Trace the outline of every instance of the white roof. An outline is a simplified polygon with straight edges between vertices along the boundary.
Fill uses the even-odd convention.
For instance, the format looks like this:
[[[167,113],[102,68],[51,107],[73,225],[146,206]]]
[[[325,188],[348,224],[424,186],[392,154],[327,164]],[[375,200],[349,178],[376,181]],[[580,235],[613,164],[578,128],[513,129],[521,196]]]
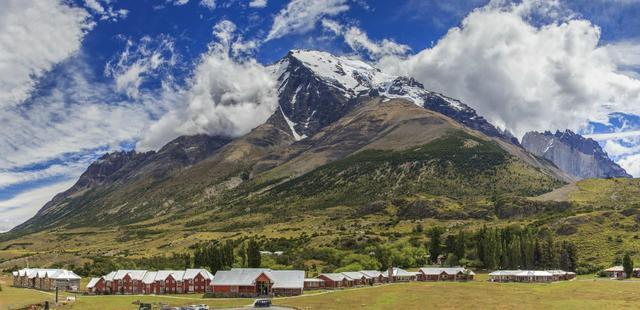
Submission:
[[[304,288],[304,280],[305,272],[300,270],[271,270],[266,275],[274,281],[272,288]]]
[[[269,269],[252,268],[234,268],[230,270],[221,270],[217,271],[213,278],[212,285],[236,285],[240,286],[249,285],[253,285],[257,277],[262,273],[266,273]]]
[[[552,275],[551,273],[546,271],[532,270],[524,270],[520,272],[514,275],[519,277],[522,276],[542,276],[551,277]]]
[[[320,275],[328,278],[333,281],[341,281],[346,278],[347,278],[344,274],[340,273],[325,273]]]
[[[12,275],[15,277],[19,276],[19,272],[18,271],[14,271],[13,270]]]
[[[381,276],[379,275],[383,275],[384,277],[388,276],[382,272],[374,270],[364,270],[360,271],[362,273],[366,276],[370,278],[375,278]]]
[[[368,277],[364,274],[360,272],[343,272],[341,273],[347,277],[347,278],[356,279],[362,279],[363,277],[366,278],[371,278],[369,277]]]
[[[426,275],[438,275],[444,273],[445,273],[449,275],[454,275],[460,273],[464,273],[469,272],[469,274],[474,274],[473,272],[462,267],[451,267],[447,268],[431,267],[423,267],[418,270]]]
[[[63,269],[38,269],[26,268],[18,271],[17,274],[19,276],[26,276],[29,278],[44,278],[46,277],[56,279],[80,279],[81,277],[76,274],[72,271],[67,270]]]
[[[273,282],[272,288],[304,288],[304,271],[296,270],[275,270],[259,268],[234,268],[227,271],[217,271],[212,281],[212,285],[219,285],[246,286],[255,284],[255,280],[263,273]]]
[[[490,275],[488,276],[512,276],[516,274],[521,272],[523,270],[497,270],[488,274]]]
[[[144,276],[147,271],[145,270],[118,270],[113,278],[113,280],[122,280],[128,273],[132,280],[141,280],[145,277]]]
[[[306,278],[305,277],[304,282],[325,282],[321,279],[315,278]]]
[[[86,288],[93,288],[101,278],[91,278],[91,279],[87,285]]]
[[[114,278],[117,272],[115,271],[113,271],[103,277],[105,280],[106,281],[113,281]]]
[[[142,281],[145,284],[150,284],[156,281],[156,277],[157,273],[156,271],[147,271]]]
[[[166,280],[169,276],[170,275],[177,281],[182,281],[185,271],[183,270],[158,270],[155,279],[157,281],[162,281]]]
[[[186,270],[183,277],[184,280],[188,280],[193,279],[199,274],[200,274],[206,279],[213,279],[213,276],[208,270],[204,269],[186,269]]]
[[[392,272],[393,276],[415,276],[415,273],[412,273],[407,271],[400,268],[394,267]]]

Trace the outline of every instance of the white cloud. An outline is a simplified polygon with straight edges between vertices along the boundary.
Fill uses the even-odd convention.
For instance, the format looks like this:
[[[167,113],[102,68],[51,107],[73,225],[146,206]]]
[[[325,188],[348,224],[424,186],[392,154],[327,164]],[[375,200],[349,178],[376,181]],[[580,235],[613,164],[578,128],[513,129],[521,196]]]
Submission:
[[[265,121],[274,112],[277,105],[277,98],[275,92],[275,82],[264,66],[247,57],[233,57],[239,53],[236,49],[238,45],[246,46],[234,32],[236,28],[234,24],[228,21],[223,21],[214,26],[214,33],[218,39],[217,43],[211,45],[209,51],[201,59],[187,88],[179,94],[184,98],[170,111],[148,129],[145,136],[135,148],[142,150],[158,148],[177,136],[201,133],[213,135],[238,136],[244,134]]]
[[[15,226],[25,221],[31,217],[47,202],[56,194],[70,188],[75,182],[75,180],[66,180],[61,182],[27,191],[6,200],[0,200],[0,232],[9,230]]]
[[[44,169],[36,170],[21,171],[17,172],[5,170],[0,170],[0,189],[5,188],[8,186],[18,184],[41,180],[54,177],[58,178],[63,177],[66,179],[78,177],[83,172],[90,163],[87,161],[78,161],[70,163],[52,165]]]
[[[519,136],[530,130],[579,129],[589,120],[605,120],[608,113],[615,111],[634,113],[640,109],[640,81],[624,72],[620,67],[629,63],[629,60],[619,61],[620,57],[614,54],[616,44],[600,46],[600,29],[586,20],[580,19],[565,11],[558,1],[540,1],[526,0],[518,4],[503,5],[501,0],[493,2],[483,8],[474,10],[464,19],[460,27],[453,28],[433,46],[407,58],[393,57],[383,57],[379,64],[382,69],[392,73],[413,76],[428,88],[460,99],[476,109],[496,125],[508,128]],[[625,47],[639,51],[639,46]]]
[[[346,4],[346,0],[291,0],[288,5],[284,8],[274,17],[274,21],[266,40],[267,41],[279,38],[289,34],[300,34],[305,33],[313,29],[318,22],[324,17],[337,15],[348,10],[349,6]]]
[[[104,70],[106,75],[114,78],[116,83],[116,89],[127,94],[131,98],[136,99],[139,97],[141,84],[147,79],[151,77],[157,77],[160,71],[166,71],[176,63],[177,57],[174,48],[174,42],[170,37],[162,36],[156,40],[145,35],[138,44],[134,44],[131,40],[127,40],[125,50],[115,59],[107,63]]]
[[[173,0],[173,4],[177,6],[181,6],[186,4],[190,1],[188,0]]]
[[[625,169],[628,173],[635,177],[640,177],[640,154],[636,154],[634,155],[626,156],[617,162],[621,167]]]
[[[322,27],[337,35],[342,36],[351,49],[359,53],[363,53],[371,59],[378,59],[389,56],[402,56],[407,54],[411,49],[409,46],[397,43],[392,40],[386,39],[377,42],[370,39],[366,33],[359,28],[354,26],[346,27],[333,20],[327,19],[321,19]]]
[[[216,4],[215,0],[201,0],[200,3],[200,5],[209,9],[210,10],[214,10],[216,8]]]
[[[1,2],[0,7],[0,62],[0,107],[19,104],[27,98],[40,77],[55,65],[78,51],[85,33],[94,26],[87,11],[81,8],[71,7],[64,2],[55,0],[45,1],[6,0]]]
[[[265,8],[267,5],[267,0],[253,0],[249,2],[249,7],[256,8]]]
[[[113,6],[108,2],[110,1],[106,0],[104,6],[97,0],[84,0],[85,6],[100,17],[100,20],[105,20],[116,21],[120,19],[126,18],[129,12],[125,9],[114,10]]]

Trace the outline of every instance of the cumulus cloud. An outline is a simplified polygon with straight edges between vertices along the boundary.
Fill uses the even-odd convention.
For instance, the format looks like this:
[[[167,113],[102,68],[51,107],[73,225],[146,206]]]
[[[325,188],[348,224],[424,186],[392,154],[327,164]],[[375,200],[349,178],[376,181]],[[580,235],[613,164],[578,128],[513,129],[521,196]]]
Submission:
[[[256,8],[263,8],[267,6],[267,0],[253,0],[249,2],[249,7]]]
[[[393,56],[402,56],[407,54],[411,49],[409,46],[397,43],[394,41],[386,38],[380,41],[374,41],[370,39],[366,33],[359,28],[354,26],[346,27],[333,20],[327,19],[323,19],[321,22],[323,27],[337,35],[344,37],[344,41],[348,44],[351,49],[355,51],[366,55],[370,59],[378,60],[384,57]]]
[[[608,113],[615,111],[636,112],[640,107],[640,81],[621,70],[622,63],[614,54],[616,44],[600,45],[600,29],[586,20],[580,19],[565,10],[558,1],[542,1],[527,0],[514,4],[505,4],[501,1],[495,1],[484,7],[473,11],[463,20],[460,27],[453,28],[433,46],[407,58],[395,57],[382,57],[378,66],[391,73],[413,76],[428,88],[461,99],[498,126],[508,128],[520,137],[529,130],[578,129],[590,119],[605,119]]]
[[[244,134],[265,121],[277,108],[277,97],[275,91],[275,81],[265,67],[243,54],[244,50],[237,46],[247,46],[235,32],[236,28],[232,22],[225,20],[213,27],[217,42],[211,45],[208,52],[201,58],[186,89],[180,92],[183,100],[157,122],[151,125],[143,139],[135,147],[140,150],[157,149],[176,136],[204,133],[212,135],[237,136]]]
[[[0,3],[0,69],[0,107],[18,104],[27,98],[38,80],[55,65],[77,52],[85,35],[95,24],[91,21],[91,15],[84,9],[70,6],[63,1],[37,1],[7,0]]]
[[[274,18],[273,24],[269,33],[265,41],[276,39],[289,34],[300,34],[305,33],[313,29],[318,22],[323,18],[329,16],[335,16],[348,10],[349,6],[346,4],[346,0],[291,0],[288,5],[279,12]]]
[[[174,50],[174,42],[170,37],[164,36],[154,39],[148,36],[144,36],[136,45],[131,40],[127,40],[125,50],[118,56],[106,64],[105,69],[105,75],[115,79],[116,89],[127,94],[130,98],[137,99],[140,93],[140,87],[145,80],[150,78],[157,77],[161,72],[165,72],[175,65],[177,60],[177,55]]]

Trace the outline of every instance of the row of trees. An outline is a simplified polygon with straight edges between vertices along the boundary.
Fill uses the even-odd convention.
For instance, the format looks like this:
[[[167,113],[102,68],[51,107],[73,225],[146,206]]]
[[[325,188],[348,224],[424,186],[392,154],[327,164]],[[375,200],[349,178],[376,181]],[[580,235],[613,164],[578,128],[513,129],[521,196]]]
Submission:
[[[490,228],[484,227],[474,233],[468,234],[461,230],[456,234],[447,235],[443,241],[444,229],[438,227],[430,229],[427,233],[430,240],[427,244],[430,263],[438,263],[438,257],[446,256],[446,265],[457,265],[476,260],[476,265],[489,269],[551,269],[558,268],[570,271],[575,271],[577,266],[577,250],[575,245],[569,241],[555,242],[551,233],[547,232],[542,232],[534,228],[523,228],[516,225],[504,228]]]
[[[234,266],[257,268],[261,266],[261,258],[259,244],[253,239],[249,239],[247,242],[241,241],[236,248],[236,243],[232,240],[228,240],[223,243],[216,241],[210,241],[205,243],[201,243],[195,246],[193,252],[193,266],[198,267],[208,267],[211,272],[214,273],[219,270],[228,269]]]

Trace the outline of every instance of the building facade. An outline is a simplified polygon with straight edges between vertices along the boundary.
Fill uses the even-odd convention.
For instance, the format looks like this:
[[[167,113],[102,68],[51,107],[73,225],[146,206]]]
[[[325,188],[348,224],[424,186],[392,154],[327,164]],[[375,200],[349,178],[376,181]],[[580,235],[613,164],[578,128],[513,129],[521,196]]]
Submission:
[[[81,277],[71,271],[63,269],[42,269],[26,268],[13,272],[13,286],[16,287],[32,288],[51,291],[58,289],[58,290],[73,291],[78,291],[80,287],[80,281]]]

